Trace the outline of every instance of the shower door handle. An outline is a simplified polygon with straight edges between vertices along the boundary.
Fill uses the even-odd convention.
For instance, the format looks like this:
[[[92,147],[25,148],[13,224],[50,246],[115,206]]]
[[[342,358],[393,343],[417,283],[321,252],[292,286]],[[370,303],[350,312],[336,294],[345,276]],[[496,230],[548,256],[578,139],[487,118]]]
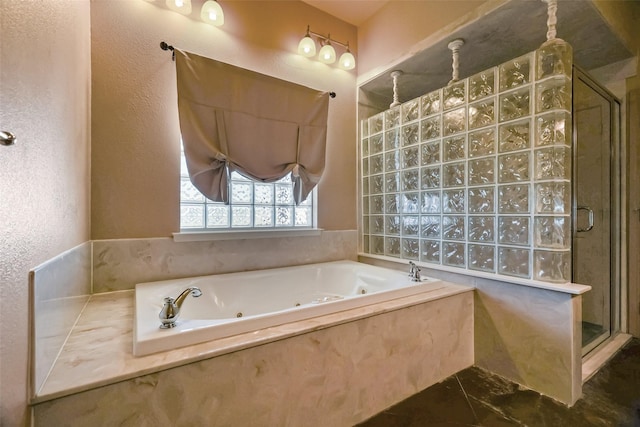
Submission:
[[[579,232],[587,232],[591,230],[593,228],[594,224],[594,211],[588,206],[578,206],[577,211],[584,210],[588,212],[588,224],[587,228],[577,228],[576,231]],[[577,222],[577,217],[576,220]]]

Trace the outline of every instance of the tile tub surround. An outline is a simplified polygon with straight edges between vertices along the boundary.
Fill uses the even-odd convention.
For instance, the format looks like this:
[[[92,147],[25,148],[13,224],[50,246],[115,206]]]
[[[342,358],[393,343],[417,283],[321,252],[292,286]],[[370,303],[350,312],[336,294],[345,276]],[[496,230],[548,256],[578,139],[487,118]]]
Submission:
[[[75,322],[89,298],[91,291],[91,242],[85,242],[49,260],[30,271],[29,276],[29,289],[32,309],[30,314],[31,332],[30,355],[32,370],[30,374],[30,395],[35,395],[43,384]]]
[[[117,425],[148,423],[162,425],[352,425],[472,364],[473,360],[473,291],[470,287],[448,284],[447,288],[437,292],[402,298],[352,310],[201,344],[182,349],[136,358],[131,355],[133,304],[133,290],[92,296],[49,377],[41,395],[34,400],[35,425],[88,425],[97,421]]]
[[[319,236],[285,237],[254,239],[223,240],[202,242],[176,242],[171,238],[102,240],[93,241],[93,293],[98,293],[129,289],[133,289],[136,283],[241,271],[255,270],[338,260],[355,260],[357,255],[357,230],[345,230],[343,231],[323,231]]]

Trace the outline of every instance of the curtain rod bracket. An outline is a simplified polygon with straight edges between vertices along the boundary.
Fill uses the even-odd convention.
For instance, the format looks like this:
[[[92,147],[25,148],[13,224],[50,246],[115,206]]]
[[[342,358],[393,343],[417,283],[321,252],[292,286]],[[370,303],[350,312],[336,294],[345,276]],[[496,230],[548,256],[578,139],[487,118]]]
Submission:
[[[173,46],[167,44],[167,43],[163,41],[161,42],[160,43],[160,47],[161,49],[166,51],[169,50],[172,52],[172,61],[175,61],[175,51]]]

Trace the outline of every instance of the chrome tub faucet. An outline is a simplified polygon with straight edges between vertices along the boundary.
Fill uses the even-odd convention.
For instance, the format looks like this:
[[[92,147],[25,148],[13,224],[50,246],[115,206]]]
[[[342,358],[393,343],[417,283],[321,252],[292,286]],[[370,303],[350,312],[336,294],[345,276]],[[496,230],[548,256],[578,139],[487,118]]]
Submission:
[[[159,318],[161,322],[160,329],[167,329],[175,327],[176,323],[182,304],[190,293],[193,297],[198,297],[202,295],[202,293],[200,289],[196,287],[189,287],[182,292],[177,298],[167,297],[164,298],[164,304],[162,309],[159,314]]]
[[[420,272],[421,270],[414,262],[410,261],[409,260],[410,267],[409,276],[411,280],[412,281],[416,282],[420,282],[421,280]]]

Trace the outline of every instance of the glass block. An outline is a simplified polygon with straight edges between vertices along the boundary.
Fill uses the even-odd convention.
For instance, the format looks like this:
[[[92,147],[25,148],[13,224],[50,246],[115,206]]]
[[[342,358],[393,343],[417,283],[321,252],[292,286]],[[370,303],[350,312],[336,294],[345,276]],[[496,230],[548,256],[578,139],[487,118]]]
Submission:
[[[205,228],[205,204],[180,204],[180,228]]]
[[[237,182],[231,181],[231,203],[252,203],[252,189],[253,187],[251,183],[241,182]]]
[[[552,147],[535,150],[535,176],[536,180],[555,179],[570,179],[571,175],[571,151],[569,147],[559,146],[555,146]]]
[[[384,141],[383,134],[378,134],[369,138],[370,154],[377,154],[383,151],[384,143]]]
[[[206,212],[207,218],[206,217],[207,228],[228,228],[230,223],[229,219],[229,215],[230,209],[229,205],[217,204],[208,204],[206,208]]]
[[[499,172],[499,182],[501,183],[523,181],[528,181],[530,176],[529,171],[529,152],[518,152],[520,153],[507,154],[499,156],[498,166]]]
[[[514,213],[529,213],[529,184],[515,184],[513,185],[504,185],[498,187],[498,212],[511,214]]]
[[[491,243],[495,241],[494,233],[495,227],[495,217],[491,216],[470,216],[468,222],[468,241]]]
[[[255,196],[254,203],[257,204],[273,204],[274,198],[274,186],[270,184],[266,184],[254,183],[254,190]]]
[[[469,101],[474,101],[487,96],[495,94],[495,68],[491,68],[491,69],[481,72],[469,78]]]
[[[518,150],[528,149],[530,146],[530,119],[524,120],[501,125],[499,128],[499,152],[508,152]]]
[[[544,182],[535,184],[535,213],[550,214],[570,214],[571,190],[571,184],[568,182]]]
[[[373,215],[371,216],[370,217],[370,230],[371,234],[384,234],[385,230],[385,223],[384,216],[380,215]]]
[[[272,227],[274,224],[274,220],[273,207],[269,206],[254,206],[254,227]],[[286,225],[292,226],[293,208],[288,206],[285,207],[280,207],[277,209],[284,209],[285,211],[284,218]]]
[[[466,80],[463,80],[456,83],[451,84],[443,88],[443,104],[444,110],[448,110],[464,104],[466,101],[465,91],[466,87]]]
[[[535,217],[534,236],[534,241],[535,247],[561,249],[569,249],[571,244],[571,238],[570,221],[569,217],[560,217]]]
[[[566,112],[553,112],[536,117],[536,131],[535,146],[561,145],[571,146],[571,133],[572,127],[570,114]]]
[[[370,177],[370,193],[373,194],[379,194],[384,192],[384,184],[383,175],[377,175]]]
[[[369,161],[369,165],[370,173],[374,175],[383,172],[384,165],[383,156],[384,155],[381,154],[370,157]]]
[[[251,207],[243,206],[232,206],[231,213],[231,219],[232,217],[231,226],[234,227],[248,227],[252,226],[252,220]]]
[[[186,159],[184,154],[185,153],[181,151],[180,162],[180,176],[183,177],[189,177],[188,168],[186,163]]]
[[[469,157],[478,157],[488,155],[495,153],[495,130],[492,128],[468,133],[468,149]]]
[[[400,256],[400,238],[396,237],[385,237],[385,255],[389,256],[398,257]]]
[[[291,185],[285,184],[283,185],[278,183],[275,187],[275,203],[278,205],[290,205],[294,203],[293,196],[293,190]]]
[[[494,187],[476,187],[468,189],[468,207],[469,213],[495,213],[495,192]]]
[[[465,163],[463,162],[461,163],[457,163],[447,164],[443,165],[443,187],[463,186],[465,183]]]
[[[531,72],[532,58],[530,53],[526,55],[515,59],[500,65],[499,70],[499,86],[501,92],[510,89],[526,84],[531,82]]]
[[[401,166],[403,169],[415,167],[419,166],[420,161],[419,152],[420,147],[416,146],[406,148],[402,150],[402,161]]]
[[[380,236],[371,236],[370,243],[370,249],[372,254],[374,254],[383,255],[385,251],[384,250],[384,237]]]
[[[384,144],[385,150],[393,150],[399,148],[400,144],[400,128],[395,128],[385,132],[384,135]]]
[[[369,136],[369,123],[368,119],[365,119],[361,121],[361,134],[363,139]]]
[[[418,260],[419,256],[419,239],[407,239],[403,238],[401,242],[402,244],[402,258],[409,259]]]
[[[420,196],[417,192],[415,193],[405,193],[401,194],[402,200],[402,213],[419,213],[420,209]]]
[[[563,283],[571,281],[571,264],[572,260],[570,251],[552,251],[534,250],[534,279],[549,282]]]
[[[420,106],[419,98],[405,102],[401,107],[402,109],[402,122],[405,123],[410,122],[419,118]]]
[[[421,213],[441,213],[441,197],[439,191],[427,191],[421,193],[422,202],[421,205]]]
[[[441,137],[441,116],[437,116],[421,120],[421,140],[425,141]]]
[[[293,226],[295,221],[294,212],[294,208],[291,206],[279,206],[275,208],[275,226],[289,227]]]
[[[421,250],[420,257],[421,261],[435,263],[440,263],[440,242],[432,240],[421,240]]]
[[[526,278],[530,278],[530,271],[529,250],[513,248],[499,247],[498,252],[498,272],[501,274]]]
[[[384,196],[382,195],[377,195],[375,196],[371,196],[370,199],[370,213],[373,214],[382,214],[384,211]]]
[[[420,237],[426,238],[439,239],[441,231],[441,221],[440,216],[421,216]]]
[[[368,215],[370,212],[370,201],[368,196],[362,198],[362,212],[364,215]]]
[[[400,106],[384,111],[385,130],[389,130],[400,125]]]
[[[469,130],[475,129],[495,124],[495,100],[492,98],[469,105]]]
[[[383,130],[384,114],[385,113],[379,113],[369,118],[369,135],[372,135],[380,132]]]
[[[440,162],[440,142],[426,143],[421,145],[421,165],[428,165]]]
[[[366,138],[361,141],[361,148],[362,156],[365,157],[369,155],[369,138]]]
[[[446,190],[442,192],[443,212],[446,213],[465,213],[465,192],[462,188],[458,190]]]
[[[536,52],[536,62],[537,66],[536,75],[537,80],[556,75],[565,75],[571,78],[572,72],[572,49],[569,44],[560,39],[554,39],[543,44]]]
[[[369,159],[367,158],[363,158],[362,161],[362,176],[366,176],[369,175]]]
[[[393,214],[400,213],[401,207],[401,200],[399,194],[385,194],[385,212],[388,214]]]
[[[400,188],[400,173],[386,173],[384,176],[384,192],[389,193],[398,192]]]
[[[500,122],[503,122],[527,116],[531,113],[530,102],[531,102],[530,87],[506,93],[500,96],[500,109],[499,118]]]
[[[449,240],[465,240],[465,216],[442,216],[442,238]]]
[[[417,236],[419,233],[420,225],[419,220],[419,216],[410,216],[402,216],[402,236]]]
[[[386,172],[399,170],[401,166],[400,159],[400,152],[396,150],[392,151],[384,152],[384,156],[385,170]]]
[[[291,174],[288,174],[279,180],[275,182],[278,183],[285,183],[291,185],[292,181],[291,178]],[[232,173],[232,177],[233,179],[233,175],[235,172]],[[249,180],[247,179],[245,178],[245,180]]]
[[[530,228],[529,221],[529,217],[499,217],[498,222],[498,242],[502,244],[517,245],[522,245],[524,246],[529,245],[529,232]]]
[[[363,235],[363,252],[368,253],[370,253],[370,248],[369,244],[370,240],[370,236],[368,235]]]
[[[470,269],[489,272],[495,272],[495,246],[468,244],[468,268]]]
[[[443,114],[443,136],[447,136],[461,132],[466,131],[466,108],[463,107]]]
[[[400,235],[400,230],[401,225],[400,218],[402,217],[395,215],[385,216],[385,234],[390,235]]]
[[[437,90],[421,97],[421,106],[422,118],[440,112],[442,104],[441,101],[441,90]]]
[[[495,157],[488,157],[490,158],[485,158],[470,160],[469,162],[468,185],[481,185],[495,182]]]
[[[411,145],[418,143],[419,130],[419,126],[418,122],[413,124],[407,125],[402,127],[401,144],[402,146],[406,146]]]
[[[369,216],[363,215],[362,220],[362,231],[363,235],[367,235],[370,234],[370,220]]]
[[[536,112],[539,113],[551,110],[562,110],[571,111],[572,107],[572,89],[571,80],[565,77],[553,77],[536,84]]]
[[[231,180],[234,181],[251,181],[236,171],[232,171],[234,172],[231,172]]]
[[[369,183],[370,181],[369,177],[363,177],[362,182],[362,193],[363,195],[367,195],[370,194],[370,187]]]
[[[460,267],[465,267],[465,243],[443,242],[442,245],[442,264],[451,266]]]
[[[465,150],[466,142],[466,138],[465,134],[460,136],[457,136],[443,139],[442,143],[443,145],[443,156],[445,162],[457,160],[465,159],[466,155]]]
[[[401,187],[402,191],[412,191],[419,190],[420,185],[419,183],[420,175],[418,169],[411,170],[407,170],[402,172],[401,178],[401,182],[402,186]]]
[[[180,202],[197,202],[204,203],[205,199],[204,195],[192,184],[189,177],[182,177],[180,181],[181,182],[180,189]]]
[[[440,166],[436,166],[434,167],[422,168],[422,189],[435,188],[439,188],[441,181],[440,179],[441,175]]]

